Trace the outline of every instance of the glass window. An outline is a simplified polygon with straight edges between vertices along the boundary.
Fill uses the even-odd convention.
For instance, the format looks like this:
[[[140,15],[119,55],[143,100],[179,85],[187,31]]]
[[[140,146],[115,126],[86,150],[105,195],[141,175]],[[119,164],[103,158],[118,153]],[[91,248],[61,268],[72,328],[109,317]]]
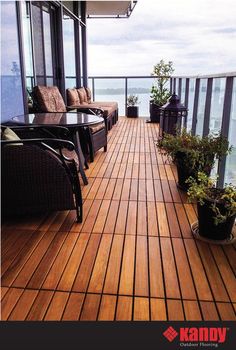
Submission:
[[[50,15],[47,11],[47,9],[43,8],[43,24],[44,40],[45,60],[46,75],[47,77],[48,78],[53,76],[53,72],[52,53],[52,47],[51,32]]]
[[[210,128],[210,133],[219,132],[221,128],[223,113],[223,108],[225,91],[225,87],[226,79],[224,78],[214,78],[213,80],[212,93],[211,104],[210,119],[210,123],[209,130]]]
[[[1,2],[1,121],[3,122],[9,120],[14,116],[24,113],[24,109],[22,89],[22,85],[20,63],[18,41],[17,26],[16,7],[15,2],[11,1],[7,2]]]
[[[232,183],[236,186],[236,137],[235,139],[236,131],[236,78],[234,78],[233,89],[233,90],[230,119],[229,134],[229,141],[230,145],[233,145],[233,150],[231,154],[227,157],[226,165],[225,180],[226,183]]]
[[[42,26],[42,18],[41,5],[38,1],[33,1],[32,3],[31,1],[32,7],[32,14],[33,32],[33,36],[35,45],[34,46],[35,62],[36,80],[37,78],[36,84],[39,85],[45,85],[45,76],[44,55],[43,39]]]
[[[65,80],[66,88],[72,87],[76,86],[76,77],[75,56],[75,51],[74,30],[74,20],[65,13],[64,12],[63,21],[63,35],[64,57],[64,62]]]
[[[195,86],[196,80],[194,79],[190,79],[189,82],[189,90],[188,103],[188,107],[187,124],[187,129],[189,132],[192,128],[193,112],[194,97],[195,93]]]
[[[29,2],[27,2],[23,1],[22,3],[21,1],[22,21],[23,38],[24,56],[25,60],[26,80],[26,85],[29,90],[32,90],[32,88],[35,84],[34,79],[33,65],[32,50],[31,30],[30,17]]]
[[[207,79],[200,79],[199,92],[198,106],[197,113],[197,118],[196,133],[197,135],[202,136],[203,134],[204,118],[205,106],[206,101],[207,83]]]

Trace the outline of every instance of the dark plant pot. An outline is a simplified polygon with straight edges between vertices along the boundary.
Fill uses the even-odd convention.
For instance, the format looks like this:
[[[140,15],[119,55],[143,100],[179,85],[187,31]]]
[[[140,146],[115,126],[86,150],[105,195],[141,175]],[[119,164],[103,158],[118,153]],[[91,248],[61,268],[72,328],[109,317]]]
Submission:
[[[224,240],[230,238],[232,231],[236,215],[227,218],[226,221],[217,225],[214,224],[214,219],[213,219],[215,214],[211,208],[212,202],[213,201],[207,200],[202,206],[198,203],[197,202],[198,217],[198,221],[199,235],[206,238],[214,240]],[[219,207],[222,213],[226,212],[226,210],[221,203],[217,205]]]
[[[178,152],[176,155],[175,163],[177,168],[178,180],[178,186],[181,190],[186,191],[188,190],[190,184],[186,184],[186,180],[190,177],[197,178],[197,174],[199,170],[203,171],[207,176],[210,176],[211,171],[214,161],[214,155],[208,159],[208,166],[205,166],[203,170],[202,168],[200,169],[197,165],[194,169],[190,169],[185,165],[183,164],[183,160],[187,157],[186,153],[182,152]]]
[[[127,109],[127,117],[132,118],[137,118],[139,114],[139,107],[137,106],[128,106]]]
[[[150,102],[149,107],[150,115],[150,119],[152,123],[159,123],[160,121],[160,106],[151,101]]]

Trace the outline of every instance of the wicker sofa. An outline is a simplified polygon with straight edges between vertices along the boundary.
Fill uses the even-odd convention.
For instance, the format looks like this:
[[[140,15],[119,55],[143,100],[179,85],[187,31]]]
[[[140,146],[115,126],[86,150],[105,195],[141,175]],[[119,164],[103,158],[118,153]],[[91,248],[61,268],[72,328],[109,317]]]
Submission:
[[[102,113],[104,118],[107,130],[110,130],[114,124],[118,121],[118,103],[116,102],[108,102],[92,101],[91,92],[92,91],[88,88],[80,87],[82,88],[73,88],[67,89],[67,106],[70,108],[74,108],[78,107],[84,109],[94,109],[101,110]]]
[[[75,111],[79,112],[92,113],[96,114],[96,108],[91,107],[91,112],[87,108],[83,108],[79,105],[70,109],[66,106],[58,88],[59,87],[53,86],[49,87],[45,86],[35,86],[32,92],[32,96],[34,104],[34,109],[39,112],[65,112],[69,111],[73,112]],[[82,130],[82,128],[79,128],[80,138],[81,145],[86,159],[88,158],[92,162],[94,159],[95,154],[99,149],[104,148],[105,153],[107,150],[107,139],[106,124],[102,122],[94,126],[86,127]]]

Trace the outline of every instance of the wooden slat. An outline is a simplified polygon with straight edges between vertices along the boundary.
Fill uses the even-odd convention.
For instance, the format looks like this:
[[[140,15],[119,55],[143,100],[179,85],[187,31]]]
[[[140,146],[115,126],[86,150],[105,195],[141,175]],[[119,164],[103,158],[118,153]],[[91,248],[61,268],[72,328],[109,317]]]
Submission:
[[[105,275],[107,266],[107,262],[109,257],[110,248],[112,240],[112,235],[108,234],[104,235],[103,234],[99,248],[91,277],[88,289],[88,292],[95,293],[101,293],[102,291]]]
[[[103,295],[101,302],[101,305],[99,311],[98,320],[101,321],[112,321],[114,320],[116,304],[116,298],[118,297],[111,295]]]
[[[88,234],[81,233],[77,241],[69,260],[68,261],[65,269],[63,273],[60,281],[58,287],[59,290],[68,291],[70,291],[73,285],[74,280],[83,257],[84,252],[86,248],[89,238]]]
[[[206,321],[218,321],[219,319],[219,318],[215,304],[212,302],[200,302],[200,306],[202,311],[203,316],[203,320]]]
[[[157,238],[153,237],[149,237],[149,258],[150,280],[150,293],[151,297],[159,297],[163,298],[164,296],[164,287],[163,278],[162,265],[161,258],[159,241]]]
[[[139,236],[137,237],[136,254],[136,258],[135,279],[135,295],[140,296],[149,296],[148,272],[148,262],[147,243],[147,239],[146,237]]]
[[[167,301],[168,319],[170,321],[174,321],[178,320],[179,321],[184,320],[184,314],[182,304],[180,300],[174,300],[168,299]]]
[[[161,248],[163,263],[164,277],[166,293],[166,297],[171,298],[180,298],[180,294],[177,276],[172,248],[170,239],[166,238],[161,238]]]
[[[65,268],[71,253],[78,237],[78,234],[71,232],[69,236],[67,238],[64,244],[48,274],[43,284],[42,288],[45,289],[50,289],[54,290],[57,286],[58,283]]]
[[[219,311],[220,317],[222,321],[234,321],[236,320],[236,316],[233,308],[231,304],[227,303],[217,303],[217,307]]]
[[[158,223],[160,236],[170,236],[169,229],[166,212],[164,203],[158,203],[158,202],[156,203],[157,213]]]
[[[63,315],[62,320],[67,321],[76,321],[79,319],[83,303],[85,295],[86,294],[78,293],[71,293],[64,311]]]
[[[183,302],[186,319],[186,320],[193,321],[201,321],[202,319],[198,303],[197,302],[197,301],[184,300]]]
[[[134,300],[134,315],[133,320],[136,321],[149,321],[150,317],[149,312],[149,299],[147,298],[135,297]]]
[[[80,320],[85,321],[95,321],[97,318],[98,311],[100,300],[100,295],[94,294],[87,294],[83,307],[81,315]]]
[[[38,291],[34,290],[25,290],[18,301],[17,305],[16,305],[11,314],[8,320],[14,320],[16,321],[25,320],[26,317],[34,301],[38,294]]]
[[[123,246],[124,236],[119,235],[115,235],[113,240],[112,245],[107,271],[104,287],[104,293],[115,294],[117,293],[119,280],[121,262]]]
[[[1,318],[3,321],[8,319],[9,316],[14,307],[17,303],[20,297],[24,291],[24,289],[10,288],[4,297],[1,303]]]
[[[156,299],[152,298],[150,299],[151,311],[151,320],[154,321],[166,321],[167,319],[166,308],[165,301],[162,299]]]
[[[55,292],[55,293],[52,298],[52,300],[46,314],[44,318],[45,321],[57,321],[61,320],[65,306],[67,302],[69,295],[69,293],[59,292]]]
[[[50,303],[54,293],[51,291],[45,291],[41,290],[38,294],[34,301],[34,302],[27,316],[26,320],[33,321],[39,321],[43,320],[45,314]]]
[[[133,302],[132,297],[123,296],[119,296],[118,299],[116,316],[116,320],[119,321],[128,321],[132,320],[132,304]]]
[[[134,268],[135,246],[135,237],[133,236],[127,235],[125,239],[124,251],[123,255],[122,266],[120,281],[119,294],[130,295],[134,294],[133,293],[133,288],[134,272]]]
[[[97,252],[99,245],[101,237],[101,234],[93,234],[91,236],[84,254],[83,260],[78,271],[72,290],[74,291],[81,292],[85,292],[87,288],[95,259],[96,259]]]

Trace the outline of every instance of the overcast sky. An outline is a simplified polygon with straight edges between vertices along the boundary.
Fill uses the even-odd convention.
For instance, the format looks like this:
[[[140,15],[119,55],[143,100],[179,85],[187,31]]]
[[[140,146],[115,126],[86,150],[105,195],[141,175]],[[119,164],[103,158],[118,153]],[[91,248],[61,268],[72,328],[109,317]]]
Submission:
[[[236,71],[236,0],[139,0],[130,18],[126,19],[91,19],[87,20],[88,32],[88,60],[89,75],[150,75],[154,65],[162,59],[174,61],[175,75],[207,74]]]

